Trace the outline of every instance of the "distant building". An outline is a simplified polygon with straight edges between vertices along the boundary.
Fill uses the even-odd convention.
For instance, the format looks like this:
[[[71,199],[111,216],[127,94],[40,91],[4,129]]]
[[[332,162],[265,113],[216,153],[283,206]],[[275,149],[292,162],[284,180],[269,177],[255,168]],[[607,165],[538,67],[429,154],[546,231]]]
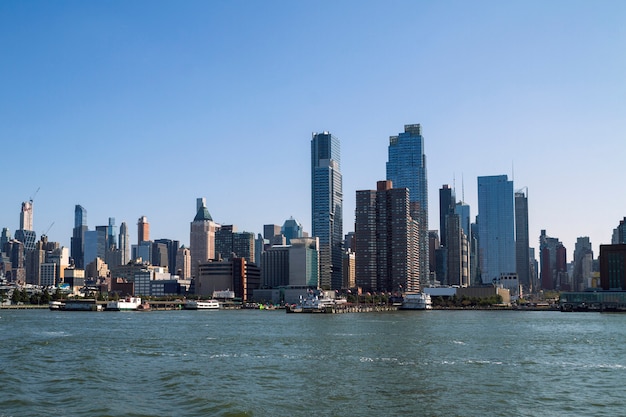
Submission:
[[[119,230],[118,247],[121,253],[120,260],[120,264],[127,264],[130,260],[130,243],[127,224],[124,222],[122,222]]]
[[[291,239],[295,238],[299,238],[303,237],[303,229],[301,224],[297,220],[290,216],[290,219],[286,220],[283,225],[281,229],[281,234],[285,236],[286,240],[286,244],[291,244]]]
[[[84,268],[85,265],[84,260],[84,233],[88,230],[87,223],[87,211],[79,204],[75,205],[74,218],[74,226],[71,241],[71,257],[74,261],[75,268]]]
[[[191,278],[191,257],[190,250],[183,246],[177,250],[177,255],[176,262],[177,268],[176,272],[180,277],[182,279],[187,279]]]
[[[247,262],[244,258],[234,258],[228,261],[218,261],[203,263],[199,265],[199,274],[195,281],[195,294],[199,296],[208,297],[212,297],[214,291],[218,291],[231,290],[235,292],[235,297],[240,298],[244,302],[251,300],[253,291],[259,288],[261,271],[255,264]]]
[[[271,224],[267,224],[263,226],[263,236],[265,240],[272,241],[272,240],[276,235],[280,235],[281,233],[281,226],[279,225]]]
[[[573,273],[572,280],[573,286],[572,291],[583,291],[587,288],[591,288],[592,284],[591,280],[593,271],[593,255],[592,246],[589,237],[578,237],[575,246],[573,257]]]
[[[439,229],[441,238],[440,239],[440,245],[446,247],[447,247],[447,222],[448,216],[455,213],[455,195],[454,191],[445,183],[439,191],[439,209],[440,229]]]
[[[528,222],[528,201],[527,190],[519,190],[514,193],[515,215],[515,241],[516,271],[519,282],[525,292],[533,289],[532,285],[530,271],[531,266],[530,255],[529,227]]]
[[[231,225],[221,225],[221,227],[215,231],[215,245],[216,257],[219,259],[226,260],[233,257],[244,258],[249,262],[255,263],[255,238],[253,233],[247,232],[237,232],[235,226]]]
[[[491,284],[502,275],[516,273],[515,238],[515,228],[513,182],[508,180],[506,175],[478,177],[478,190],[479,218],[478,222],[479,248],[479,266],[481,273],[482,284]]]
[[[143,216],[138,219],[137,228],[138,226],[138,244],[141,244],[141,242],[148,241],[150,240],[150,229],[148,221],[146,216]]]
[[[558,239],[547,236],[546,230],[541,230],[540,241],[540,272],[541,288],[544,290],[553,290],[570,291],[567,273],[566,250],[562,243]]]
[[[429,213],[428,204],[428,191],[426,157],[424,149],[424,139],[422,135],[420,124],[410,124],[404,126],[404,131],[396,136],[390,136],[388,150],[388,161],[386,165],[386,179],[391,181],[394,187],[398,189],[405,188],[409,190],[411,217],[418,225],[418,244],[419,258],[415,260],[418,267],[417,273],[422,287],[428,286],[430,277],[429,264],[428,217]]]
[[[285,245],[274,245],[263,253],[261,262],[263,266],[261,277],[261,288],[276,288],[289,285],[289,246]]]
[[[624,217],[624,219],[620,221],[619,225],[613,230],[612,240],[612,244],[626,244],[626,217]]]
[[[600,274],[601,286],[603,290],[615,290],[626,291],[626,244],[620,243],[622,244],[600,245]]]
[[[411,217],[409,189],[405,188],[393,188],[392,181],[378,181],[376,190],[361,190],[356,192],[356,210],[355,233],[356,246],[355,253],[356,285],[367,291],[420,291],[419,266],[419,224]]]
[[[342,176],[340,166],[340,140],[326,131],[322,133],[313,133],[311,143],[311,193],[312,215],[312,236],[319,238],[320,266],[320,281],[323,289],[340,289],[343,281],[343,270],[342,266],[343,256],[342,242],[343,238],[343,203]]]
[[[192,276],[198,277],[198,266],[207,262],[215,259],[215,238],[216,232],[220,226],[214,222],[206,206],[202,205],[198,210],[193,220],[190,225],[190,249],[192,264]]]

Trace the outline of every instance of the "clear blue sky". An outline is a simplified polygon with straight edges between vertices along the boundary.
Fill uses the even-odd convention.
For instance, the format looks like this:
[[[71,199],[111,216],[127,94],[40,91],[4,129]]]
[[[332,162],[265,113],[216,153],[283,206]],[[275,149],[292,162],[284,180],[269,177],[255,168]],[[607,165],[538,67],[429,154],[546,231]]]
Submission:
[[[459,199],[462,185],[473,216],[477,214],[476,176],[514,173],[514,189],[529,187],[531,246],[537,247],[540,229],[564,242],[570,260],[577,236],[590,236],[597,257],[597,245],[610,242],[612,230],[626,214],[626,194],[623,183],[626,140],[626,1],[182,1],[5,1],[0,2],[0,131],[2,178],[0,227],[18,228],[20,205],[40,188],[34,200],[34,227],[39,235],[50,227],[49,238],[69,247],[75,203],[87,208],[89,229],[106,224],[109,216],[128,223],[134,243],[137,219],[144,214],[150,222],[151,238],[171,238],[189,244],[189,224],[195,215],[195,197],[205,196],[215,222],[236,225],[240,231],[262,232],[263,223],[281,224],[292,215],[310,232],[310,133],[327,130],[341,139],[345,232],[353,230],[355,190],[375,188],[376,181],[385,179],[388,137],[403,131],[404,124],[421,123],[427,156],[431,229],[438,229],[438,188],[455,180]]]

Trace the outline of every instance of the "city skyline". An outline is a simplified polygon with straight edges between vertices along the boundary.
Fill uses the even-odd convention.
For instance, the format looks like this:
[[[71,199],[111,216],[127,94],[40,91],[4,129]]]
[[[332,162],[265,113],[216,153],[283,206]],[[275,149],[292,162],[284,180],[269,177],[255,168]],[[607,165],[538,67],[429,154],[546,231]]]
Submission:
[[[322,2],[312,5],[275,2],[259,5],[186,3],[178,6],[167,2],[86,4],[6,1],[0,4],[0,47],[6,60],[0,65],[3,93],[0,97],[0,135],[7,175],[0,207],[0,226],[17,231],[21,204],[33,197],[33,230],[70,248],[75,204],[87,209],[89,230],[107,225],[109,216],[129,225],[131,243],[136,241],[136,219],[145,215],[151,224],[151,238],[170,238],[189,245],[188,227],[195,214],[193,199],[206,195],[208,208],[217,223],[238,225],[238,230],[260,233],[264,224],[280,224],[293,216],[310,234],[309,149],[310,132],[328,130],[341,139],[345,234],[353,229],[355,192],[384,179],[387,141],[406,124],[422,124],[428,161],[429,200],[436,203],[438,188],[448,183],[470,207],[472,223],[478,213],[476,177],[507,174],[514,182],[514,190],[527,189],[530,246],[538,249],[540,232],[544,228],[566,245],[570,262],[577,237],[589,236],[595,258],[600,244],[610,243],[611,233],[623,217],[626,197],[613,182],[625,147],[620,135],[625,126],[626,58],[620,53],[626,46],[623,25],[626,7],[622,2],[609,2],[437,3]],[[428,229],[438,229],[437,206],[431,203]]]

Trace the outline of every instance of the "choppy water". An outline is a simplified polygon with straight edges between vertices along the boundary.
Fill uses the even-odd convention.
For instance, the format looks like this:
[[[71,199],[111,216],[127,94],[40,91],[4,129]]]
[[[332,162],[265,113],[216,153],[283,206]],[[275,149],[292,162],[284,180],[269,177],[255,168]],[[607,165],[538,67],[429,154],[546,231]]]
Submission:
[[[327,315],[286,314],[280,311],[55,312],[40,310],[0,310],[0,416],[343,416],[387,415],[405,416],[560,416],[564,415],[607,416],[625,415],[626,347],[626,315],[587,313],[476,311],[420,311]]]

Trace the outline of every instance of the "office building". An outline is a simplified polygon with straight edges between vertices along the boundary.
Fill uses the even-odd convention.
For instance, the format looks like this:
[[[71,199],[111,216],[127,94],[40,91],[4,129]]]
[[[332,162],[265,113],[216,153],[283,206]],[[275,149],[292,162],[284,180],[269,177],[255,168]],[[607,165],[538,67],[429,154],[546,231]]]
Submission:
[[[79,204],[75,205],[74,220],[74,225],[70,248],[71,252],[71,257],[73,260],[76,268],[83,269],[85,265],[84,262],[84,233],[88,230],[87,221],[87,210]]]
[[[600,245],[600,255],[599,257],[601,286],[603,290],[611,290],[626,291],[626,244],[612,244],[610,245]]]
[[[299,238],[303,237],[303,229],[301,224],[297,220],[290,216],[290,219],[286,220],[283,225],[281,229],[281,234],[285,236],[286,240],[286,244],[291,244],[291,239],[295,238]]]
[[[215,235],[217,230],[220,226],[214,222],[206,206],[202,205],[198,210],[193,220],[190,225],[190,251],[192,263],[192,276],[197,277],[199,264],[203,264],[210,260],[214,260],[216,255],[215,250]]]
[[[261,288],[276,288],[289,285],[289,246],[285,245],[276,245],[267,249],[262,255],[262,259],[261,263],[263,266],[261,273]]]
[[[150,240],[149,235],[150,230],[148,221],[146,216],[143,216],[138,219],[137,228],[138,226],[138,244],[141,244],[141,242],[148,241]]]
[[[502,275],[509,276],[516,272],[515,243],[515,227],[513,182],[508,180],[506,174],[496,176],[484,176],[478,177],[478,207],[479,215],[478,219],[479,253],[479,259],[482,284],[491,284],[499,280]]]
[[[439,229],[441,238],[440,245],[446,247],[447,239],[447,216],[455,213],[455,195],[454,191],[445,183],[439,191],[439,209],[440,229]]]
[[[249,262],[242,258],[233,258],[227,261],[219,261],[203,263],[199,265],[199,270],[195,285],[195,294],[199,296],[212,297],[215,291],[219,291],[232,290],[237,298],[241,298],[242,302],[247,302],[251,300],[253,291],[260,287],[261,273],[260,269],[254,264]]]
[[[215,246],[216,256],[218,259],[227,260],[233,258],[245,258],[248,262],[255,263],[255,259],[256,255],[255,248],[256,243],[254,234],[249,232],[237,232],[235,225],[221,225],[220,228],[216,230],[215,237]]]
[[[395,188],[408,188],[411,205],[411,218],[418,223],[418,241],[419,248],[418,273],[421,285],[425,287],[429,284],[429,262],[428,221],[428,193],[426,157],[424,151],[424,139],[421,133],[421,125],[417,124],[404,125],[404,131],[396,136],[390,136],[388,150],[388,161],[386,165],[386,172],[387,180],[390,180]]]
[[[592,246],[589,237],[578,237],[575,246],[573,257],[573,273],[572,280],[573,286],[572,291],[583,291],[586,289],[591,287],[591,282],[593,270],[593,255]]]
[[[532,285],[530,271],[531,265],[530,256],[528,214],[528,189],[523,189],[515,192],[514,196],[515,212],[515,243],[516,265],[516,270],[519,282],[524,292],[533,290]]]
[[[355,253],[356,285],[366,291],[406,291],[411,292],[420,290],[419,263],[419,224],[411,217],[410,191],[406,188],[393,188],[392,181],[378,181],[376,190],[361,190],[356,192]]]
[[[624,217],[624,219],[620,221],[619,225],[613,230],[612,238],[611,240],[612,244],[626,244],[626,217]]]
[[[178,249],[176,259],[176,273],[181,279],[186,280],[191,277],[191,254],[189,249],[183,246]]]
[[[312,236],[319,238],[320,264],[320,281],[322,289],[340,289],[343,281],[343,271],[342,267],[343,255],[342,243],[343,235],[343,205],[342,176],[340,166],[340,140],[327,132],[322,133],[313,133],[311,143],[311,192],[312,214]]]
[[[547,236],[546,230],[541,230],[540,241],[540,272],[541,288],[544,290],[555,290],[570,291],[569,281],[567,271],[566,250],[562,243],[556,238]]]

